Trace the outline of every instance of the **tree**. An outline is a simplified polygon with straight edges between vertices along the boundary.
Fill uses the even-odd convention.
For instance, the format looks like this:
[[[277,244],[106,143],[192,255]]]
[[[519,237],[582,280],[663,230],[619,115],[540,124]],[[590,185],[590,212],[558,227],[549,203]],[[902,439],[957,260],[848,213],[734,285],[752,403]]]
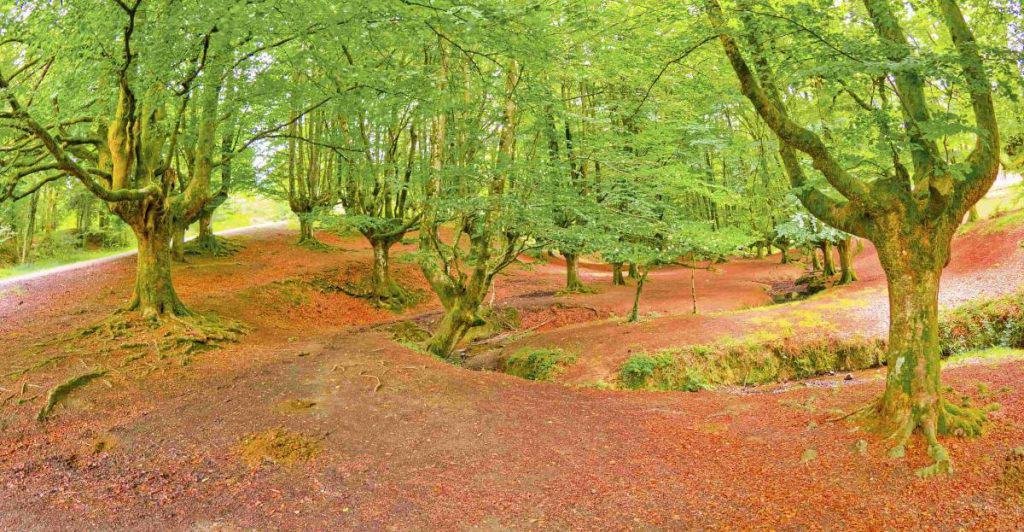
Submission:
[[[884,393],[869,409],[892,438],[892,456],[902,456],[907,440],[917,428],[924,432],[934,464],[918,472],[923,475],[952,471],[950,457],[938,440],[939,434],[978,434],[985,413],[950,401],[941,385],[937,321],[939,277],[949,258],[951,238],[967,212],[994,182],[999,163],[999,136],[991,85],[975,38],[957,1],[938,0],[927,18],[946,30],[953,53],[942,60],[933,56],[924,62],[907,34],[914,29],[889,0],[864,0],[864,12],[869,28],[848,19],[811,22],[827,40],[837,37],[836,25],[865,44],[859,48],[847,40],[826,53],[833,66],[815,73],[821,89],[800,87],[802,96],[821,97],[828,93],[848,100],[847,113],[864,113],[875,126],[872,137],[879,148],[871,161],[884,171],[860,169],[836,151],[844,146],[831,145],[812,129],[801,124],[796,101],[784,99],[797,79],[780,84],[774,61],[760,41],[763,36],[773,34],[773,24],[754,16],[755,11],[749,4],[741,11],[742,25],[738,32],[731,27],[717,0],[707,0],[708,13],[743,93],[780,140],[780,152],[797,196],[811,213],[833,226],[874,242],[888,280],[890,308],[888,374]],[[929,76],[966,87],[974,124],[964,127],[959,117],[936,113],[929,101]],[[940,155],[937,138],[974,133],[976,139],[969,153],[958,164]],[[824,190],[808,178],[800,158],[805,156],[830,185]],[[744,56],[737,32],[745,40],[752,63]],[[927,68],[931,60],[949,68],[938,72]]]
[[[243,70],[254,77],[267,67],[245,68],[271,50],[309,32],[309,28],[295,27],[283,6],[244,10],[234,2],[189,2],[170,11],[143,0],[94,6],[78,3],[63,5],[41,3],[21,12],[20,7],[4,13],[5,47],[17,50],[3,54],[0,66],[0,90],[8,110],[2,114],[3,142],[15,155],[12,164],[19,168],[12,187],[22,187],[15,197],[68,175],[78,181],[132,229],[138,244],[136,283],[128,308],[154,323],[192,317],[192,313],[179,299],[171,278],[171,237],[200,216],[210,201],[210,178],[218,164],[217,129],[221,125],[224,81],[234,72]],[[52,95],[49,101],[34,97],[41,92]],[[65,20],[76,20],[76,25],[65,27]],[[264,28],[264,34],[255,34],[251,28]],[[68,91],[84,85],[88,90]],[[60,25],[60,36],[52,33]]]

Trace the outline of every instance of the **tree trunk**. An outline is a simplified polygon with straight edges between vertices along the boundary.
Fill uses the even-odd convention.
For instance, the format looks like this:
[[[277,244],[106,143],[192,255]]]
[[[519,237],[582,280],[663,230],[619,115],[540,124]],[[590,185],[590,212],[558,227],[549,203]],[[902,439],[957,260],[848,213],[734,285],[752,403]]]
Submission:
[[[479,306],[479,302],[474,302],[468,294],[453,299],[446,307],[445,313],[426,346],[427,351],[436,356],[446,359],[452,358],[455,348],[459,342],[472,327],[484,324],[475,311]]]
[[[637,280],[640,278],[638,273],[636,264],[632,263],[629,263],[628,271],[628,275],[630,279]]]
[[[783,264],[788,264],[790,261],[788,254],[788,248],[785,246],[783,246],[779,248],[781,252],[781,258],[780,263]]]
[[[627,319],[628,322],[633,323],[639,321],[639,302],[644,285],[649,271],[645,270],[639,274],[637,281],[637,285],[635,293],[633,305]]]
[[[690,285],[692,304],[692,313],[697,315],[697,301],[695,281],[695,272],[696,266],[695,261],[691,257],[691,268]]]
[[[831,242],[826,240],[822,243],[821,247],[823,259],[823,274],[827,277],[835,276],[836,272]]]
[[[894,444],[889,454],[896,458],[905,454],[905,444],[916,428],[921,429],[929,445],[929,455],[936,461],[933,465],[918,471],[921,476],[951,472],[952,468],[947,453],[936,438],[944,434],[979,435],[985,419],[985,411],[948,402],[944,399],[940,376],[941,366],[938,327],[938,292],[944,261],[935,259],[943,253],[932,248],[936,235],[920,235],[915,245],[895,246],[879,246],[879,257],[887,276],[890,310],[890,323],[886,385],[877,407],[881,427],[889,432]]]
[[[184,250],[185,242],[184,237],[187,227],[175,227],[172,233],[172,240],[171,251],[172,259],[177,262],[185,262],[185,248]]]
[[[967,222],[975,222],[979,220],[980,216],[976,205],[969,210],[967,218]]]
[[[563,251],[562,254],[565,259],[566,265],[566,292],[575,293],[584,291],[585,287],[580,278],[578,267],[578,255]]]
[[[311,212],[296,212],[300,226],[300,234],[298,242],[299,245],[318,247],[322,247],[325,245],[313,236],[313,222],[311,218]]]
[[[853,268],[852,261],[853,236],[848,236],[840,241],[837,245],[839,253],[840,263],[840,278],[837,284],[848,284],[858,280],[857,276]]]
[[[370,239],[374,257],[371,278],[371,297],[381,300],[387,300],[401,295],[401,291],[397,284],[392,280],[390,269],[390,248],[394,245],[394,240],[382,239]]]
[[[612,281],[613,285],[618,286],[623,286],[626,284],[625,279],[623,273],[623,263],[617,262],[612,264],[612,269],[613,277]]]
[[[818,253],[817,252],[818,250],[815,246],[810,249],[811,261],[812,259],[811,266],[812,272],[816,272],[821,270],[821,263],[818,257]]]
[[[203,245],[214,242],[215,238],[212,228],[212,213],[205,212],[205,209],[198,219],[198,234],[196,240],[198,244]]]
[[[138,310],[145,319],[157,322],[164,316],[186,316],[191,314],[178,297],[174,288],[171,275],[171,262],[170,237],[167,230],[133,227],[138,243],[136,282],[132,297],[127,310]]]
[[[38,191],[31,195],[28,218],[26,225],[20,258],[20,263],[24,264],[31,260],[31,254],[34,242],[35,232],[36,215],[38,202]]]

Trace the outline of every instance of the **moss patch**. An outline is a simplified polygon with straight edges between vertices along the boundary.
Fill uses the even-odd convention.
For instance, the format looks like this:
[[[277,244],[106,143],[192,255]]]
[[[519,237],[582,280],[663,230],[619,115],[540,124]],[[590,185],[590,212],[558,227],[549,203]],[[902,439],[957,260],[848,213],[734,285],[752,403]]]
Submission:
[[[858,338],[838,340],[830,338],[805,342],[786,340],[774,340],[761,343],[729,343],[717,345],[698,345],[662,351],[655,354],[639,354],[629,358],[619,370],[619,382],[626,389],[643,389],[697,391],[719,385],[758,385],[811,377],[838,371],[852,371],[878,366],[884,358],[885,341]]]
[[[267,462],[282,465],[292,465],[310,460],[316,457],[321,449],[317,439],[295,432],[284,429],[278,428],[247,436],[240,443],[238,452],[242,458],[250,467],[255,468]]]
[[[502,370],[506,373],[530,380],[541,381],[549,380],[576,361],[576,356],[568,354],[560,349],[535,349],[527,348],[516,352],[505,360],[502,365]]]
[[[1024,496],[1024,447],[1016,447],[1009,452],[1004,461],[1000,481],[1001,485],[1012,493],[1019,496]]]
[[[306,399],[297,398],[283,401],[276,406],[278,410],[284,413],[288,413],[301,412],[309,410],[316,406],[318,402]]]
[[[56,386],[50,390],[47,396],[46,402],[37,415],[37,421],[43,421],[49,417],[55,407],[67,397],[70,393],[78,388],[82,387],[94,380],[107,375],[107,370],[88,372],[74,377]]]

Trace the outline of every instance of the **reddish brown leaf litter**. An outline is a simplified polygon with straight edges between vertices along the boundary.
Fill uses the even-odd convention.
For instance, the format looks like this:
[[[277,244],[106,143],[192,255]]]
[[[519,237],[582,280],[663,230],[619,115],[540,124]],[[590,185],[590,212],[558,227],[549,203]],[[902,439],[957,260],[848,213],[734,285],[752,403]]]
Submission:
[[[527,382],[501,374],[460,369],[394,344],[388,336],[365,328],[397,317],[340,293],[306,290],[303,281],[335,271],[339,277],[369,264],[369,251],[355,239],[331,242],[353,251],[314,252],[294,248],[292,234],[274,229],[249,236],[245,250],[231,259],[199,259],[175,271],[182,296],[192,307],[249,323],[253,330],[239,343],[195,356],[188,365],[162,364],[152,355],[110,377],[110,387],[101,384],[79,389],[42,425],[31,419],[43,399],[4,405],[0,418],[0,526],[6,529],[41,528],[578,528],[587,529],[684,528],[1017,528],[1024,518],[1020,500],[1001,480],[1011,450],[1024,444],[1024,362],[962,366],[945,372],[946,382],[969,395],[986,388],[1002,406],[984,438],[944,441],[958,467],[955,476],[920,481],[912,472],[929,461],[918,441],[905,459],[886,459],[882,440],[828,419],[863,404],[882,389],[877,370],[854,380],[734,392],[666,393],[606,391]],[[642,311],[661,315],[629,328],[603,316],[535,335],[580,350],[579,367],[606,368],[624,352],[779,325],[759,318],[799,320],[800,311],[833,305],[838,328],[866,328],[884,318],[884,293],[872,253],[866,250],[857,258],[863,283],[795,304],[740,310],[767,302],[757,281],[783,275],[771,261],[742,261],[697,274],[699,306],[721,313],[688,316],[689,270],[672,268],[653,274]],[[57,333],[97,322],[128,295],[131,259],[100,266],[88,274],[35,279],[0,298],[0,373],[5,375],[39,361],[28,347]],[[595,295],[554,296],[564,279],[557,264],[543,264],[499,278],[495,302],[533,308],[540,322],[559,312],[554,306],[619,314],[629,305],[632,287],[609,287],[610,271],[585,267],[584,280],[600,289]],[[1016,232],[960,239],[943,292],[986,293],[1018,287],[1021,262]],[[247,436],[269,434],[302,435],[317,442],[316,458],[283,466],[268,462],[252,469],[237,451]],[[3,389],[46,390],[85,362],[108,363],[124,353],[71,353],[67,358],[0,383]],[[972,273],[966,266],[1003,241],[1009,242],[996,266]],[[424,286],[415,268],[402,265],[398,277],[406,286]],[[403,318],[436,312],[436,302],[429,297]],[[1002,278],[997,288],[972,284],[976,274]],[[281,408],[299,398],[311,408]],[[272,312],[258,307],[270,300],[282,305]],[[298,297],[279,287],[300,287]]]

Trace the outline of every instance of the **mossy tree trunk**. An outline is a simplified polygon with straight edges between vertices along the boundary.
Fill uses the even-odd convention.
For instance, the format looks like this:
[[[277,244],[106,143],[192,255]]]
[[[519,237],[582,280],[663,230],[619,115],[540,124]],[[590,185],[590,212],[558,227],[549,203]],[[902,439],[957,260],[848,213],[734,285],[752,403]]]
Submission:
[[[783,264],[789,264],[790,260],[788,253],[788,247],[784,245],[779,248],[781,252],[781,256],[780,263]]]
[[[575,293],[586,291],[586,288],[581,279],[579,273],[579,258],[577,254],[563,251],[562,254],[565,259],[566,265],[566,284],[565,291]]]
[[[630,279],[637,280],[639,279],[639,275],[637,267],[635,263],[629,263],[628,270],[628,276]]]
[[[847,237],[839,241],[837,245],[840,262],[840,278],[837,284],[849,284],[858,280],[857,276],[853,267],[852,259],[853,251],[853,237],[848,235]]]
[[[827,277],[831,277],[835,275],[836,271],[832,249],[831,241],[825,240],[820,245],[823,260],[822,269],[823,274]]]
[[[813,272],[821,271],[821,262],[818,256],[818,249],[813,247],[809,249],[811,258],[811,268]]]
[[[172,231],[171,250],[172,259],[177,262],[185,262],[185,237],[186,227],[177,227]]]
[[[404,291],[393,279],[390,266],[390,250],[397,241],[401,239],[401,236],[378,237],[367,235],[373,251],[373,262],[371,276],[370,297],[379,300],[389,300],[402,297]]]
[[[627,317],[627,321],[631,323],[639,322],[639,302],[649,271],[647,268],[639,269],[633,304],[630,312]]]
[[[956,0],[936,0],[935,19],[947,30],[956,53],[952,54],[970,99],[975,129],[974,145],[957,177],[950,170],[953,161],[942,158],[936,139],[925,135],[920,127],[933,119],[926,92],[927,79],[916,69],[896,69],[885,73],[899,96],[898,105],[882,102],[903,117],[902,131],[893,131],[889,124],[879,124],[879,134],[910,154],[906,162],[894,151],[890,177],[868,182],[851,173],[816,132],[796,122],[789,114],[763,44],[763,28],[750,16],[750,0],[742,0],[739,13],[753,66],[749,63],[729,30],[719,0],[706,0],[707,12],[745,96],[780,141],[780,155],[791,184],[800,201],[814,216],[845,232],[864,237],[874,243],[887,278],[890,297],[890,335],[886,389],[873,408],[880,426],[890,431],[893,455],[901,455],[911,434],[919,428],[926,439],[934,464],[918,471],[921,476],[952,471],[948,455],[936,436],[945,433],[978,434],[986,416],[982,410],[962,407],[945,400],[940,379],[937,310],[939,278],[949,258],[951,239],[964,217],[994,183],[999,167],[999,134],[990,81],[974,36]],[[889,61],[898,65],[912,59],[916,53],[904,30],[903,19],[892,0],[864,0],[867,15]],[[800,160],[802,153],[842,199],[811,186]]]
[[[618,286],[624,286],[626,283],[623,273],[623,263],[619,262],[614,262],[616,263],[612,263],[612,281],[613,285]]]
[[[138,311],[146,319],[157,323],[166,316],[189,316],[190,312],[180,300],[173,285],[171,271],[172,259],[170,246],[171,240],[170,234],[171,224],[163,219],[150,224],[132,224],[132,228],[137,240],[138,246],[136,280],[133,293],[127,309]]]

